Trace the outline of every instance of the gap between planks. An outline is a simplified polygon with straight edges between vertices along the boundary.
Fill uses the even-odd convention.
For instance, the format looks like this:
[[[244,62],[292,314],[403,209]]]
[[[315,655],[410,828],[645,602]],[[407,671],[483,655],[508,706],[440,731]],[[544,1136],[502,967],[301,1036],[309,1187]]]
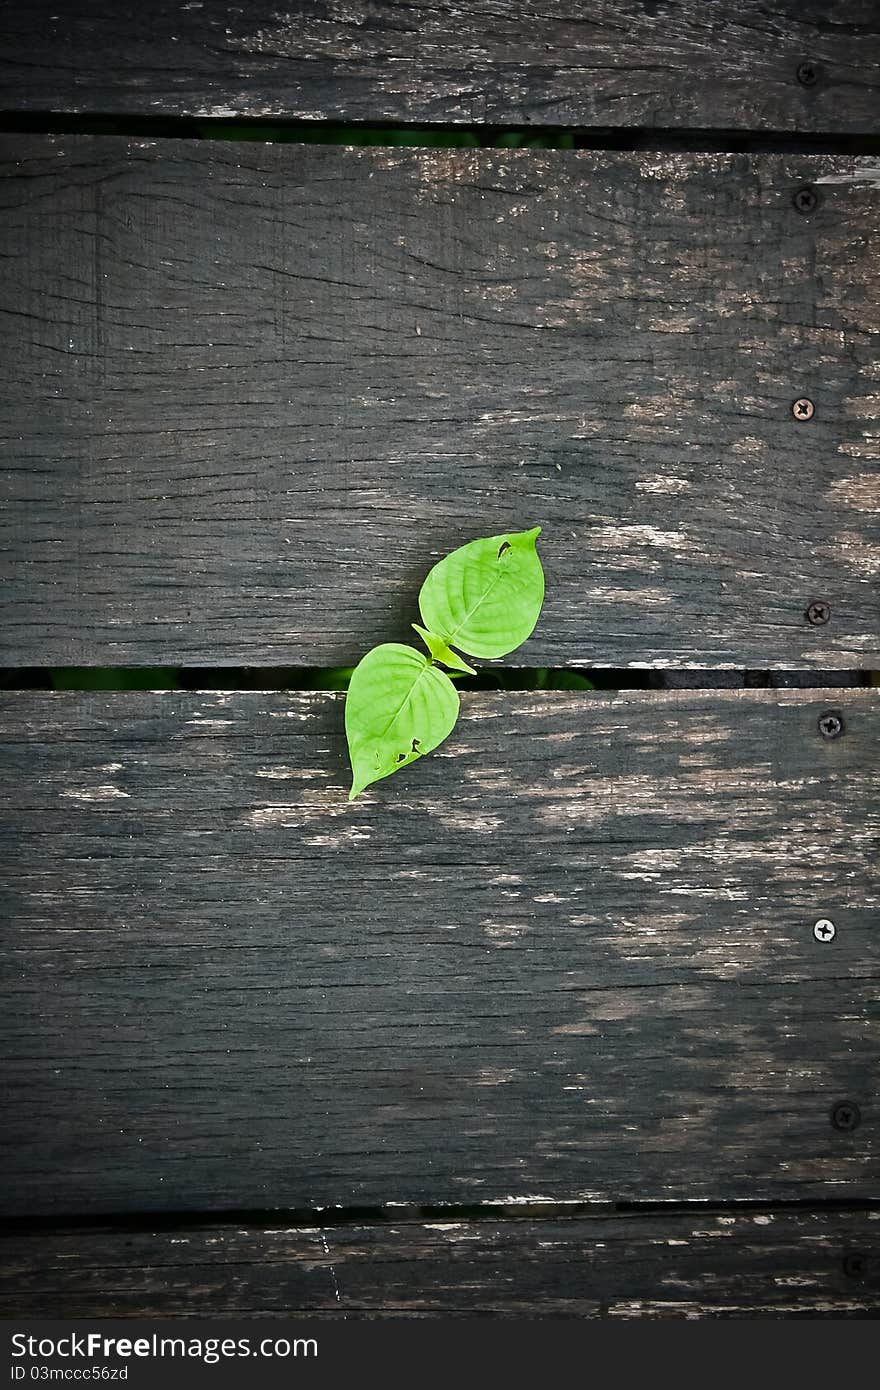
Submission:
[[[313,121],[214,117],[132,116],[119,112],[105,112],[81,116],[59,111],[24,113],[0,110],[0,133],[25,133],[63,135],[116,135],[123,138],[170,138],[186,140],[234,140],[241,143],[330,144],[353,147],[366,145],[432,149],[513,148],[560,149],[656,153],[843,154],[865,156],[880,155],[880,135],[873,133],[760,131],[656,128],[617,129],[563,126],[523,127],[504,125],[469,125]]]
[[[654,690],[783,689],[832,689],[870,687],[880,684],[880,672],[865,670],[773,670],[642,667],[624,668],[602,667],[559,668],[506,666],[482,666],[474,676],[457,679],[457,689],[480,691],[580,689],[587,694],[590,688],[571,685],[571,678],[582,678],[593,686],[594,693],[644,689]],[[250,667],[0,667],[0,691],[48,690],[75,693],[135,690],[148,692],[191,691],[286,691],[292,693],[345,690],[349,668],[258,666]]]
[[[150,1231],[172,1232],[199,1228],[246,1227],[255,1230],[331,1228],[351,1224],[371,1226],[449,1222],[558,1221],[668,1216],[681,1217],[823,1212],[842,1214],[880,1213],[880,1198],[825,1198],[687,1199],[664,1201],[592,1201],[521,1197],[475,1204],[440,1203],[432,1205],[390,1201],[381,1205],[363,1206],[343,1204],[310,1208],[232,1209],[181,1210],[165,1212],[62,1213],[40,1216],[3,1216],[0,1220],[0,1240],[5,1236],[92,1230],[127,1232]]]

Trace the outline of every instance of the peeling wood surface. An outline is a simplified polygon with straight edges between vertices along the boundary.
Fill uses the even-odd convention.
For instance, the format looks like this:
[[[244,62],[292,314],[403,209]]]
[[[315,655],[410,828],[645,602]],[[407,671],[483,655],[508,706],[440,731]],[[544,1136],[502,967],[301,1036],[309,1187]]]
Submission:
[[[871,785],[879,711],[874,691],[850,690],[464,696],[462,721],[446,747],[349,805],[339,696],[268,694],[12,695],[3,700],[3,1062],[2,1207],[8,1214],[228,1209],[531,1199],[859,1199],[877,1195],[877,808]],[[846,734],[828,742],[817,733],[817,718],[830,706],[844,714]],[[829,1113],[843,1099],[862,1109],[857,1130],[834,1130]],[[818,917],[834,919],[837,940],[820,945],[811,931]]]
[[[503,5],[480,0],[437,6],[429,0],[336,0],[286,4],[257,0],[238,5],[147,0],[135,9],[99,0],[33,0],[28,6],[6,4],[0,13],[4,59],[2,104],[14,110],[303,118],[372,122],[442,122],[559,126],[725,128],[783,131],[875,131],[879,87],[880,41],[875,0],[675,0],[535,0]],[[803,64],[812,66],[816,81],[803,86],[796,74]]]
[[[878,665],[877,298],[880,197],[853,157],[414,151],[12,136],[2,139],[2,245],[7,271],[0,335],[5,374],[0,420],[2,458],[3,662],[7,664],[352,664],[372,642],[406,637],[420,582],[438,555],[476,535],[540,524],[549,595],[538,631],[513,663],[863,668]],[[791,197],[805,183],[821,187],[821,206],[809,217],[796,212]],[[831,622],[812,628],[804,610],[817,597],[831,604]],[[806,394],[817,407],[809,425],[793,421],[791,403]]]
[[[170,1231],[101,1229],[4,1236],[0,1241],[0,1317],[197,1317],[209,1310],[212,1316],[394,1316],[459,1315],[655,1317],[791,1316],[875,1317],[880,1306],[880,1213],[770,1210],[759,1213],[597,1216],[584,1219],[444,1220],[381,1223],[263,1229],[209,1224]]]

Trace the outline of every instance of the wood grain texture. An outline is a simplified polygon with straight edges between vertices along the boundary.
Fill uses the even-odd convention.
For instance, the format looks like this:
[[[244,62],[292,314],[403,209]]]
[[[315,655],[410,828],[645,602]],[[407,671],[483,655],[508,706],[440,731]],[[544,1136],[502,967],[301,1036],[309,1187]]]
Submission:
[[[876,345],[880,185],[851,158],[344,149],[6,136],[0,156],[4,285],[2,322],[3,662],[17,664],[352,664],[371,643],[407,636],[422,578],[438,556],[474,536],[540,524],[549,595],[536,635],[509,660],[518,664],[879,667]],[[815,184],[823,203],[811,217],[796,212],[791,195],[803,184]],[[816,597],[831,603],[831,622],[812,628],[804,611]],[[810,424],[794,423],[791,402],[805,394],[817,404]]]
[[[374,122],[404,121],[559,126],[723,128],[793,131],[874,131],[880,83],[880,34],[874,0],[675,0],[535,0],[505,5],[479,0],[439,6],[426,0],[308,0],[298,4],[252,0],[242,5],[147,0],[135,9],[100,0],[34,0],[26,6],[9,2],[2,7],[3,106],[14,110],[303,118]],[[803,86],[795,74],[803,63],[812,64],[819,80]]]
[[[227,1209],[561,1198],[584,1200],[866,1198],[878,1192],[877,806],[871,787],[879,715],[874,691],[637,692],[624,695],[466,695],[460,726],[444,749],[348,804],[341,699],[330,695],[236,694],[8,695],[3,701],[3,1011],[4,1104],[2,1208],[8,1214]],[[835,1131],[829,1113],[844,1098],[862,1109],[859,1128]],[[830,704],[844,714],[846,734],[825,741],[815,721]],[[811,927],[825,915],[838,926],[833,944],[817,944]]]
[[[0,1237],[0,1317],[53,1317],[344,1316],[563,1316],[580,1317],[867,1316],[880,1309],[880,1217],[875,1213],[770,1210],[760,1213],[600,1216],[583,1219],[443,1220],[401,1222],[265,1229],[207,1224],[184,1229],[62,1231]]]

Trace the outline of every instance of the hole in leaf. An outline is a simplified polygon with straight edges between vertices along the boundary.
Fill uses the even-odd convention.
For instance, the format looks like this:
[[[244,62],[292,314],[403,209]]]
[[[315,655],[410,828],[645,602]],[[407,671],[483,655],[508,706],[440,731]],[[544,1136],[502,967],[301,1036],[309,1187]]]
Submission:
[[[411,746],[411,752],[418,752],[420,745],[421,740],[417,738],[413,738]]]
[[[404,761],[407,755],[402,752],[397,755],[396,761],[398,764]]]
[[[504,541],[498,550],[498,554],[497,558],[500,560],[507,550],[511,549],[510,542]]]

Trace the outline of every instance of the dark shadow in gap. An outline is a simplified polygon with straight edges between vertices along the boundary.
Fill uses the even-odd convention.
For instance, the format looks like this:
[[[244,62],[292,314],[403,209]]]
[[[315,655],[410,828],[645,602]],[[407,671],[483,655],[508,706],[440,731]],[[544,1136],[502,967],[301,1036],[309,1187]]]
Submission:
[[[455,681],[460,690],[572,690],[589,691],[694,689],[791,688],[813,689],[871,686],[872,672],[859,670],[829,671],[595,668],[516,668],[494,667]],[[352,667],[265,667],[104,668],[92,667],[62,668],[0,668],[0,690],[111,691],[269,691],[346,690]]]
[[[168,1231],[235,1225],[252,1229],[275,1228],[283,1221],[285,1227],[402,1224],[436,1221],[498,1222],[502,1220],[568,1220],[661,1215],[687,1218],[729,1213],[793,1212],[831,1212],[852,1213],[880,1211],[878,1198],[813,1197],[724,1200],[698,1198],[667,1201],[611,1201],[555,1202],[551,1199],[508,1203],[497,1201],[469,1204],[403,1204],[325,1208],[254,1209],[250,1208],[137,1212],[73,1213],[39,1216],[21,1215],[0,1218],[0,1238],[16,1234],[112,1228],[121,1231]]]
[[[333,122],[329,120],[286,120],[282,118],[201,117],[104,113],[30,112],[0,111],[0,130],[7,133],[34,133],[279,143],[396,146],[423,148],[476,148],[588,149],[624,151],[880,155],[880,135],[876,132],[850,133],[765,131],[757,132],[738,129],[701,129],[531,126],[519,127],[492,125]]]

